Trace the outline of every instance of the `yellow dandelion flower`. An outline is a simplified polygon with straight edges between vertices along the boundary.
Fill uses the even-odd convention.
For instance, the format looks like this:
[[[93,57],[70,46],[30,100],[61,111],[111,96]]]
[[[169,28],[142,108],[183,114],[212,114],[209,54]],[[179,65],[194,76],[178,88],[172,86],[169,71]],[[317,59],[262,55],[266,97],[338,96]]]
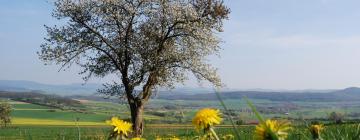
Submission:
[[[309,129],[310,129],[310,132],[314,140],[315,139],[320,139],[320,134],[322,130],[324,127],[322,124],[314,124],[316,125],[311,125]]]
[[[128,135],[128,133],[132,131],[132,124],[122,120],[117,117],[112,117],[111,120],[107,120],[106,123],[110,125],[114,126],[114,132],[117,132],[118,134],[122,134],[126,136]]]
[[[285,121],[270,120],[266,120],[265,123],[262,123],[256,126],[254,135],[255,134],[254,138],[257,140],[272,140],[274,139],[273,136],[277,137],[278,140],[282,140],[286,139],[288,134],[287,131],[291,129],[290,124],[289,122]]]
[[[220,116],[220,111],[218,110],[213,109],[209,108],[204,108],[196,113],[195,117],[193,118],[192,123],[196,128],[197,130],[208,129],[212,126],[216,124],[220,124],[220,123],[222,119]]]

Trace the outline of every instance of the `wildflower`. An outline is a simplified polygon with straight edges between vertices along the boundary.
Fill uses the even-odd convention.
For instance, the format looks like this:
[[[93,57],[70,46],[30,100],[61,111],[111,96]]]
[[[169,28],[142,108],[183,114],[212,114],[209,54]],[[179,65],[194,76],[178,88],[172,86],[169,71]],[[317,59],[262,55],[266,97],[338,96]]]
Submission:
[[[110,125],[114,126],[114,132],[116,132],[120,135],[124,135],[127,136],[129,131],[130,133],[132,130],[132,124],[122,120],[117,117],[112,117],[111,120],[107,120],[106,123]]]
[[[276,139],[278,140],[282,140],[286,139],[288,134],[287,131],[291,128],[289,123],[285,121],[270,120],[266,120],[265,122],[260,124],[256,126],[255,133],[253,134],[255,134],[254,138],[257,140],[272,140]]]
[[[208,108],[204,108],[196,113],[195,117],[193,118],[192,123],[196,128],[199,132],[199,130],[204,130],[205,133],[206,131],[205,137],[209,137],[206,139],[214,139],[219,140],[219,139],[216,133],[212,127],[213,126],[216,124],[220,124],[220,123],[222,119],[220,116],[220,111],[218,110]]]
[[[320,134],[322,129],[324,128],[322,124],[313,124],[315,125],[311,125],[309,129],[310,129],[310,133],[311,133],[313,139],[316,140],[320,140],[321,139]]]
[[[212,109],[208,108],[205,108],[197,112],[196,116],[193,118],[192,123],[196,128],[197,130],[201,130],[204,129],[204,130],[208,129],[212,126],[216,124],[220,124],[220,123],[222,119],[221,119],[219,110]]]

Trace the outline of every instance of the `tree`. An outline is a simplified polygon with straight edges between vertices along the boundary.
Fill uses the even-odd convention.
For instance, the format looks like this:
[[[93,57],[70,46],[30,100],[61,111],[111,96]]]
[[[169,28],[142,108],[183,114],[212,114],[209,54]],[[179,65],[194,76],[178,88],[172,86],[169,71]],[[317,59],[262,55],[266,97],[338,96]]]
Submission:
[[[5,102],[1,102],[0,105],[0,118],[1,124],[5,126],[5,127],[9,124],[11,123],[11,116],[10,118],[11,112],[11,107],[9,103]]]
[[[53,16],[65,22],[61,26],[46,27],[48,34],[38,53],[41,60],[48,64],[54,63],[61,65],[61,69],[70,67],[74,63],[83,68],[81,72],[85,81],[92,77],[103,77],[109,75],[115,75],[120,80],[104,84],[104,88],[98,91],[109,96],[117,96],[121,99],[126,99],[130,107],[132,123],[135,135],[140,137],[143,127],[143,120],[142,116],[144,105],[150,98],[154,89],[161,87],[173,88],[175,83],[183,83],[190,72],[199,80],[206,80],[217,86],[221,85],[220,79],[216,73],[216,69],[211,66],[206,58],[208,55],[218,54],[220,40],[216,34],[222,31],[223,20],[227,19],[230,12],[221,0],[56,0]]]
[[[335,122],[333,123],[340,124],[343,122],[344,116],[342,113],[336,112],[331,112],[329,115],[329,120],[331,120]]]

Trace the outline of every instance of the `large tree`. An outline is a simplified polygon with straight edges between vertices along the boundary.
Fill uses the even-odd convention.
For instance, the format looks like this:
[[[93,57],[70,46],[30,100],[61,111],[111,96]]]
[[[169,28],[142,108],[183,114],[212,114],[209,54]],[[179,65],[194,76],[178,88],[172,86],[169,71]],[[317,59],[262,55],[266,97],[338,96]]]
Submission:
[[[134,133],[138,136],[142,134],[143,124],[142,116],[144,105],[150,98],[154,89],[160,87],[173,87],[175,83],[181,83],[187,79],[188,73],[193,73],[198,80],[206,80],[217,86],[221,84],[215,68],[208,64],[206,57],[218,53],[220,40],[216,34],[222,31],[223,20],[227,18],[230,11],[221,0],[56,0],[53,17],[61,20],[63,24],[51,27],[45,25],[47,32],[46,42],[41,45],[41,49],[38,53],[41,59],[47,64],[54,62],[66,68],[76,63],[84,69],[79,73],[84,75],[85,81],[92,77],[103,77],[109,75],[115,75],[119,78],[118,82],[105,84],[104,88],[98,91],[102,93],[126,99],[130,107]]]

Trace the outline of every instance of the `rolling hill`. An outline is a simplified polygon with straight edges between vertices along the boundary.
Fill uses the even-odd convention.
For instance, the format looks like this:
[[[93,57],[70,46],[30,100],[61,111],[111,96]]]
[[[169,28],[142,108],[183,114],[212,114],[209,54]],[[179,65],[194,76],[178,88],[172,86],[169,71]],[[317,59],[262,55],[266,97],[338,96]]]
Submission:
[[[274,101],[353,101],[360,100],[360,88],[356,87],[350,87],[345,89],[335,90],[293,90],[266,90],[262,89],[258,90],[226,90],[221,93],[223,99],[240,99],[245,96],[249,98],[258,99],[266,99]],[[2,80],[1,80],[0,81],[0,91],[11,91],[30,92],[34,92],[48,94],[56,94],[62,96],[67,96],[76,98],[87,97],[91,95],[91,98],[96,98],[101,99],[101,97],[93,96],[97,89],[101,88],[101,84],[90,84],[92,83],[84,84],[52,85],[39,83],[31,81]],[[184,87],[171,90],[161,89],[160,91],[156,92],[153,98],[169,100],[217,100],[216,95],[214,94],[212,89],[206,88],[197,88]]]
[[[240,99],[244,97],[255,99],[266,99],[274,101],[356,101],[360,100],[360,88],[355,87],[346,88],[346,89],[324,92],[320,92],[312,91],[308,92],[290,91],[276,91],[278,92],[271,91],[238,91],[222,92],[221,95],[223,99]],[[160,94],[158,98],[160,99],[175,100],[217,100],[217,96],[213,93],[206,93],[208,94],[194,95],[186,95],[186,96],[179,94]]]
[[[101,88],[101,84],[94,84],[90,83],[86,84],[81,84],[75,83],[77,84],[61,85],[56,85],[44,84],[36,82],[31,81],[13,80],[0,80],[0,91],[10,91],[31,92],[38,92],[47,94],[68,95],[76,95],[74,94],[83,95],[91,95],[96,92],[96,89]]]

